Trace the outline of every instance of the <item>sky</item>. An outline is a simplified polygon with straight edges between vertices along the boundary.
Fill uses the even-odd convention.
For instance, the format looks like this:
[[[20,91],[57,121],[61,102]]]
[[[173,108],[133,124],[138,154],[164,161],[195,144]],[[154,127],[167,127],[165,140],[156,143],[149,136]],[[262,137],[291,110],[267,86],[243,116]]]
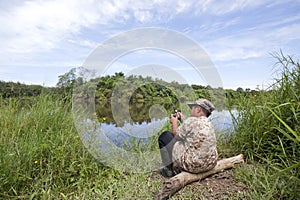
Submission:
[[[213,64],[222,82],[222,88],[238,89],[238,87],[254,89],[266,89],[272,82],[278,68],[274,66],[277,61],[274,55],[282,51],[285,55],[289,55],[298,60],[300,56],[300,0],[226,0],[222,1],[212,0],[145,0],[141,1],[131,0],[84,0],[29,0],[14,0],[8,1],[0,0],[0,80],[49,86],[55,86],[58,81],[58,76],[68,72],[71,68],[83,66],[91,54],[102,44],[119,35],[136,29],[155,28],[173,31],[195,42],[201,47]],[[178,72],[188,83],[206,85],[205,78],[201,80],[195,76],[195,71],[188,62],[178,55],[167,51],[142,48],[118,57],[110,67],[107,73],[122,71],[129,74],[136,68],[143,66],[144,74],[148,73],[146,68],[153,64],[167,66]],[[174,45],[181,47],[183,52],[186,47],[174,39]],[[115,43],[116,47],[123,44]],[[145,37],[151,37],[145,33]]]

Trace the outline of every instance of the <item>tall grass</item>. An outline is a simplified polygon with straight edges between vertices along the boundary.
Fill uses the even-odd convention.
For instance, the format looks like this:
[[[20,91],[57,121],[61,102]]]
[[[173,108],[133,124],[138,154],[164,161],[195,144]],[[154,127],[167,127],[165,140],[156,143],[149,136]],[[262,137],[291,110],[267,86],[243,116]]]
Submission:
[[[49,95],[40,95],[42,96],[26,99],[25,104],[23,99],[0,99],[0,132],[0,199],[128,199],[152,198],[153,191],[157,191],[160,184],[157,181],[147,182],[147,176],[150,174],[125,174],[105,166],[95,160],[84,147],[75,129],[71,112],[71,104]]]
[[[71,112],[71,104],[51,95],[42,95],[37,97],[25,99],[0,99],[0,155],[0,199],[127,199],[153,199],[154,194],[158,192],[163,183],[163,179],[157,172],[141,173],[125,173],[108,167],[103,165],[93,158],[93,157],[83,145],[73,123],[73,118]],[[144,146],[134,142],[128,146],[129,150],[140,152],[158,149],[157,141],[157,137],[153,137],[149,145]],[[191,190],[179,195],[177,199],[203,199],[201,191],[196,193]],[[164,128],[170,130],[170,123]],[[149,161],[145,160],[145,164]]]
[[[41,95],[37,97],[25,99],[0,99],[0,199],[152,199],[154,193],[158,192],[163,180],[152,173],[140,174],[124,173],[105,166],[95,160],[91,154],[85,149],[75,128],[71,112],[71,103],[63,101],[56,97],[49,95]],[[278,58],[278,63],[281,67],[280,75],[275,84],[271,86],[271,90],[259,93],[255,96],[248,96],[241,100],[239,105],[240,115],[237,119],[236,134],[232,134],[229,143],[224,145],[220,151],[220,155],[229,156],[236,152],[245,154],[249,162],[256,165],[244,166],[237,170],[237,177],[248,185],[252,192],[248,199],[300,199],[300,172],[300,147],[299,143],[300,121],[300,65],[290,57],[286,57],[281,54]],[[139,143],[128,146],[133,150],[142,152],[151,149],[157,149],[157,140],[155,136],[149,146],[141,147]],[[188,198],[190,194],[183,194],[178,198]],[[200,194],[193,194],[193,198],[202,198]],[[171,130],[168,123],[165,129]]]
[[[279,77],[275,79],[275,83],[271,86],[269,91],[261,92],[258,96],[244,98],[239,105],[240,114],[236,128],[236,133],[231,140],[231,144],[236,150],[244,153],[248,159],[257,162],[266,164],[268,168],[266,170],[268,179],[264,179],[264,184],[275,184],[272,190],[272,195],[267,199],[278,198],[287,198],[291,199],[300,198],[300,134],[300,65],[288,56],[281,54],[275,55],[280,66]],[[257,190],[263,194],[270,191],[257,187],[252,190]],[[286,184],[278,184],[283,182]]]

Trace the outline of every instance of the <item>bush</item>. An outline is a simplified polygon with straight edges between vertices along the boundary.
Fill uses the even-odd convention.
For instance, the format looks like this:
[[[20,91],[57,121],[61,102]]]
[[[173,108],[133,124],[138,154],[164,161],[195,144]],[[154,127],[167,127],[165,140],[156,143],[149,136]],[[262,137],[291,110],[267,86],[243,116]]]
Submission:
[[[280,77],[275,79],[275,83],[271,86],[269,90],[260,92],[260,94],[242,99],[239,106],[240,114],[237,120],[236,133],[231,139],[231,144],[237,151],[241,151],[251,160],[265,163],[277,172],[274,176],[287,176],[296,181],[291,183],[299,183],[297,184],[291,184],[290,187],[295,188],[295,192],[290,194],[291,196],[296,195],[296,188],[300,188],[299,184],[300,182],[300,103],[300,65],[294,61],[291,57],[286,57],[281,54],[277,55],[278,63],[282,67],[280,71]]]

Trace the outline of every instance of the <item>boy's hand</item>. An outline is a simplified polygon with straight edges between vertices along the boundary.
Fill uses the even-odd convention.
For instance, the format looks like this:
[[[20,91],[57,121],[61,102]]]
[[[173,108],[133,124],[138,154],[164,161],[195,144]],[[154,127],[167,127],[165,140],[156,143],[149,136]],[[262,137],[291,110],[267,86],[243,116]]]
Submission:
[[[178,115],[175,116],[177,117],[174,117],[172,113],[170,116],[170,123],[173,124],[178,122],[178,116],[177,118]]]
[[[181,112],[177,112],[176,115],[177,119],[180,120],[181,124],[183,122],[184,118],[183,114]]]

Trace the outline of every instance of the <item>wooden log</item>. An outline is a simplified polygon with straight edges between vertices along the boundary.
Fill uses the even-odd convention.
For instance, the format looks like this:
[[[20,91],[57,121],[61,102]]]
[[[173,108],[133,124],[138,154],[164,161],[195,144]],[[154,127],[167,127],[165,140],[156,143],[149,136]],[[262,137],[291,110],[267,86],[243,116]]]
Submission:
[[[206,172],[195,174],[187,172],[182,172],[179,174],[165,181],[160,191],[154,198],[156,200],[162,200],[167,199],[185,186],[193,182],[201,180],[209,176],[223,171],[231,168],[235,166],[233,165],[239,164],[244,162],[243,155],[241,154],[236,156],[224,159],[218,161],[216,166],[212,169]]]

